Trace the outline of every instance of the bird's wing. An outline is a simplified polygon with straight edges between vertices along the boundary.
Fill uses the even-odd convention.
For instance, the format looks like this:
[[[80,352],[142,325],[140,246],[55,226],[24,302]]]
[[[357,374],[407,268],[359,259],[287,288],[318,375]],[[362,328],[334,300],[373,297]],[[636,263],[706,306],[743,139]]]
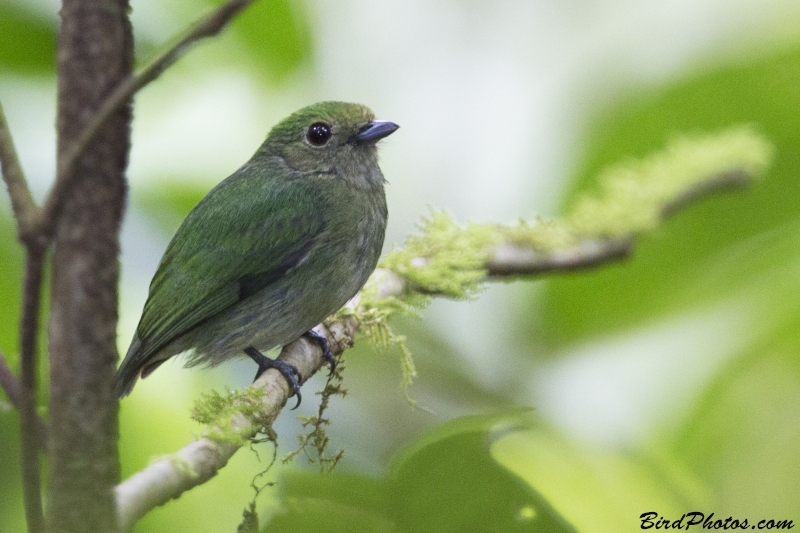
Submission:
[[[289,179],[266,187],[258,177],[244,174],[230,177],[199,203],[186,219],[168,247],[151,284],[150,292],[137,332],[140,345],[128,353],[124,362],[130,369],[144,366],[152,356],[174,339],[211,317],[279,280],[287,271],[300,263],[313,247],[316,239],[325,229],[318,203],[323,200],[305,181]]]

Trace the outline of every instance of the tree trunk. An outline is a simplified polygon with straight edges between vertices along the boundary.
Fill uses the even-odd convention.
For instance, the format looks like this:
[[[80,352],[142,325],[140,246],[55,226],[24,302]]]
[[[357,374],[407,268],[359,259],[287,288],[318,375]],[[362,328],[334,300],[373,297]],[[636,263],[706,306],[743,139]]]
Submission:
[[[113,380],[117,357],[116,343],[119,228],[125,202],[126,187],[124,175],[129,151],[130,105],[125,105],[105,125],[76,162],[72,181],[56,224],[53,270],[51,316],[49,324],[50,365],[50,431],[48,525],[52,532],[108,532],[117,530],[113,488],[119,480],[117,401],[114,392]],[[61,159],[103,100],[131,70],[133,51],[128,0],[64,0],[61,12],[61,27],[58,44],[58,154]]]

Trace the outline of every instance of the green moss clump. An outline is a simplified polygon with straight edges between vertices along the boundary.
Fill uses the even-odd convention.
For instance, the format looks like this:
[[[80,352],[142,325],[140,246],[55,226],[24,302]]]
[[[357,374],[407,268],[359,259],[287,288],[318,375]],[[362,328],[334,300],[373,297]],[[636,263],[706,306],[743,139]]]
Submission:
[[[420,226],[420,233],[409,238],[404,248],[392,250],[381,262],[379,266],[400,274],[414,285],[413,290],[419,293],[437,294],[452,298],[462,299],[473,297],[480,291],[480,281],[486,277],[485,264],[490,252],[489,246],[501,243],[501,236],[487,224],[473,224],[465,228],[459,227],[448,214],[442,211],[433,211],[429,217],[424,218]]]
[[[521,219],[514,225],[496,225],[495,229],[501,236],[504,243],[517,247],[531,248],[536,250],[547,251],[566,248],[578,243],[579,237],[571,226],[563,221],[543,221],[537,217],[534,221],[528,221]]]
[[[377,292],[381,277],[379,272],[369,280],[360,294],[358,306],[354,309],[347,307],[340,309],[330,320],[337,320],[345,318],[354,318],[359,325],[358,331],[365,336],[374,347],[383,349],[393,346],[399,349],[401,356],[401,364],[403,375],[401,385],[406,397],[411,405],[415,404],[408,394],[408,390],[417,374],[412,355],[405,342],[405,336],[396,334],[389,325],[389,318],[394,315],[419,317],[418,311],[429,303],[430,297],[411,292],[400,297],[391,296],[379,298]]]
[[[206,437],[221,442],[227,442],[241,446],[251,441],[253,433],[260,432],[271,434],[271,420],[266,419],[262,414],[263,404],[263,390],[248,388],[243,391],[227,389],[224,396],[215,390],[202,394],[192,410],[191,417],[196,421],[207,426]],[[247,419],[251,419],[256,421],[253,425],[239,429],[234,429],[232,423],[234,416],[239,414],[244,415]]]

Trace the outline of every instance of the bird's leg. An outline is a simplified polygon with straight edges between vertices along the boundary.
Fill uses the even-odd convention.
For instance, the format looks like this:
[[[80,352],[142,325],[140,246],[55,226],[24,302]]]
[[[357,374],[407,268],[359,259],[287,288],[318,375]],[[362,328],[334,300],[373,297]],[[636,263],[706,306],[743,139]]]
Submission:
[[[305,336],[310,340],[316,343],[320,348],[322,350],[324,359],[330,364],[330,371],[329,375],[332,375],[336,367],[336,361],[333,355],[328,338],[312,329],[302,335]]]
[[[244,351],[259,367],[254,380],[259,378],[262,373],[267,370],[273,368],[279,371],[287,381],[297,398],[297,404],[293,409],[299,407],[302,399],[298,380],[302,378],[300,372],[295,366],[276,359],[271,359],[265,356],[259,351],[253,347],[247,347]]]

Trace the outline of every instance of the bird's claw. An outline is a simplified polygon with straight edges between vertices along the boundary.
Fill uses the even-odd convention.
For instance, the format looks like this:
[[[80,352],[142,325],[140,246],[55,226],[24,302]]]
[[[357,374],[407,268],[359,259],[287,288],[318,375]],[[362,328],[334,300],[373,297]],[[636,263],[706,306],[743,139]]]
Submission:
[[[298,369],[293,365],[277,359],[271,359],[265,356],[259,351],[251,346],[243,351],[259,366],[254,381],[265,371],[273,368],[279,371],[286,380],[292,390],[297,397],[297,402],[293,410],[300,406],[302,399],[299,381],[302,377]]]
[[[323,353],[324,359],[329,363],[330,367],[329,376],[333,374],[337,365],[336,360],[333,354],[327,337],[312,329],[303,334],[319,346]]]

